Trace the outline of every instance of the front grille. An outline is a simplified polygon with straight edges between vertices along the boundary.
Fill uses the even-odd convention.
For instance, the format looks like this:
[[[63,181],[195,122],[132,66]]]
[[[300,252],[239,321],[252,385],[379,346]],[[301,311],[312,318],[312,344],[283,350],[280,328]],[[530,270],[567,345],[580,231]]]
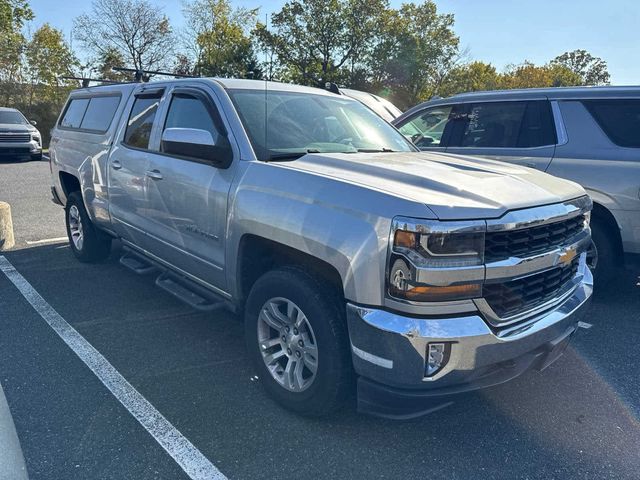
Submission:
[[[24,143],[29,142],[31,138],[30,134],[18,134],[0,133],[0,143]]]
[[[567,244],[569,240],[584,228],[584,214],[569,219],[548,224],[516,230],[493,232],[487,232],[485,242],[485,261],[488,263],[507,259],[511,257],[526,257],[552,250],[559,246]]]
[[[505,318],[530,310],[554,298],[571,279],[576,275],[579,264],[579,255],[567,266],[554,268],[543,272],[507,282],[490,284],[486,284],[483,289],[483,297],[498,317]]]

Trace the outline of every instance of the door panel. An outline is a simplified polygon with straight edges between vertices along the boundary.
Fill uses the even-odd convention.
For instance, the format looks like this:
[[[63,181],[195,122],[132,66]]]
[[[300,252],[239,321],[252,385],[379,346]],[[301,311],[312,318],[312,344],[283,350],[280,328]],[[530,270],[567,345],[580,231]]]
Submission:
[[[181,269],[222,290],[226,289],[224,270],[225,238],[228,194],[233,177],[233,166],[228,169],[219,169],[203,159],[192,159],[173,156],[159,152],[149,153],[150,160],[147,170],[148,188],[147,193],[150,242],[154,242],[151,251]],[[227,140],[217,122],[215,106],[205,95],[198,91],[191,93],[189,89],[177,89],[172,93],[163,128],[195,128],[209,130],[217,144],[222,144]]]
[[[154,93],[146,93],[142,92],[135,94],[129,114],[122,142],[114,146],[108,160],[109,190],[109,208],[116,233],[124,238],[145,249],[149,248],[148,236],[142,232],[147,232],[149,223],[148,214],[147,191],[148,179],[144,173],[148,170],[149,160],[149,147],[152,131],[156,121],[156,116],[160,103],[162,90]]]
[[[109,181],[109,207],[114,229],[117,234],[143,248],[148,247],[146,236],[141,232],[145,230],[147,204],[146,195],[147,180],[144,174],[148,167],[149,160],[147,152],[129,149],[122,146],[115,146],[108,161]]]

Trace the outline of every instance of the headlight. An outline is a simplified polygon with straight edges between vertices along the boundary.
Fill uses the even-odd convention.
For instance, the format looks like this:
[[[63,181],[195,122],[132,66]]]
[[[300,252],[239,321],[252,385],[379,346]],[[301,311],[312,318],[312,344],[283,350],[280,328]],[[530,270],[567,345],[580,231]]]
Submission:
[[[440,301],[475,298],[481,296],[482,290],[485,233],[486,227],[483,221],[458,222],[420,221],[401,218],[394,221],[388,283],[388,292],[394,298],[413,301]],[[447,285],[442,285],[442,281],[430,282],[430,278],[447,276],[450,280]],[[478,276],[478,280],[466,281],[468,277]]]
[[[39,133],[32,133],[31,136],[32,140],[37,142],[40,146],[41,141],[41,137]]]

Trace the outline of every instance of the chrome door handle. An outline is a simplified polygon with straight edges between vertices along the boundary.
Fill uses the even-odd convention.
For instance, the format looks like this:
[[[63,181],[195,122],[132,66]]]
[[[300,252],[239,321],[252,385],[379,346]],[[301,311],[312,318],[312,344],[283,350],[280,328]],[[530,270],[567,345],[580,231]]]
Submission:
[[[155,180],[159,180],[163,179],[163,175],[158,170],[154,169],[155,170],[147,170],[145,173],[146,176],[150,178]]]
[[[528,162],[524,164],[527,165],[525,166],[532,168],[537,168],[536,163],[532,162]]]
[[[111,163],[112,168],[116,170],[118,170],[122,168],[122,165],[120,161],[118,160],[113,160]]]

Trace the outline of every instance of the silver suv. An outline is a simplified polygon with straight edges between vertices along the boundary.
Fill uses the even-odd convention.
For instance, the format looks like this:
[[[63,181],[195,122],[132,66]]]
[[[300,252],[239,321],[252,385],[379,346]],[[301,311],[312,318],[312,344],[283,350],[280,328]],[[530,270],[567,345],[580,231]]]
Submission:
[[[5,158],[12,158],[26,160],[40,160],[42,157],[42,141],[40,133],[35,127],[36,122],[27,120],[21,112],[15,109],[11,108],[0,107],[0,159]]]
[[[202,311],[226,307],[244,314],[248,352],[267,391],[282,404],[300,413],[323,414],[341,404],[357,376],[359,409],[392,417],[417,415],[448,402],[451,394],[504,382],[530,368],[545,368],[563,352],[592,294],[592,276],[586,265],[591,201],[579,185],[543,173],[488,160],[478,163],[461,157],[420,152],[393,127],[356,100],[313,88],[248,80],[190,79],[89,88],[73,91],[52,134],[50,155],[54,198],[64,206],[70,249],[81,262],[99,261],[110,254],[111,239],[118,238],[126,248],[120,263],[140,274],[154,275],[156,285]]]
[[[470,93],[429,101],[412,108],[392,122],[421,149],[496,159],[534,168],[581,184],[592,198],[594,205],[591,225],[594,243],[589,256],[589,263],[596,271],[596,278],[607,279],[623,259],[623,252],[640,255],[640,87],[582,87],[494,91]]]

